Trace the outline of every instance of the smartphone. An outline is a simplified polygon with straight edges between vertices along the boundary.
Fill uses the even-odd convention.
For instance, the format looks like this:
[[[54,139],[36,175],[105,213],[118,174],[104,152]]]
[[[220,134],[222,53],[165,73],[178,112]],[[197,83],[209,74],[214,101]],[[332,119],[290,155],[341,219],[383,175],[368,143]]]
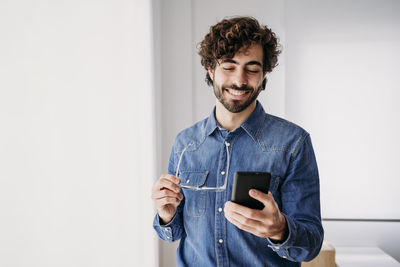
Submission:
[[[235,172],[231,200],[236,203],[250,208],[260,210],[264,208],[263,204],[257,200],[249,196],[249,189],[256,189],[263,192],[267,194],[268,192],[271,178],[271,174],[267,172],[244,172]]]

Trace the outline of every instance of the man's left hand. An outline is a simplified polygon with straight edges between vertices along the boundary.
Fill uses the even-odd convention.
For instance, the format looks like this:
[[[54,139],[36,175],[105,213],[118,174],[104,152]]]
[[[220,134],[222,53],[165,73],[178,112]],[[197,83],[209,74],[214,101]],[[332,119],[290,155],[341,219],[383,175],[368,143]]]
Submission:
[[[280,211],[271,193],[266,194],[260,191],[253,189],[251,189],[248,194],[253,198],[263,203],[265,207],[261,210],[252,209],[229,201],[225,203],[224,212],[226,217],[229,221],[240,229],[251,233],[262,238],[269,238],[276,242],[281,242],[285,240],[287,235],[287,229],[286,218]]]

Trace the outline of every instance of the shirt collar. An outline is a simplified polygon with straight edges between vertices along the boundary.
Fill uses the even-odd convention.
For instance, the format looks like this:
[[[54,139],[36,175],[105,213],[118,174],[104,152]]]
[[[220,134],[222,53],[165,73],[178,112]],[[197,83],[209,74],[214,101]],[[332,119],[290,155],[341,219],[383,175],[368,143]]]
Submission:
[[[209,117],[208,122],[206,126],[206,127],[205,131],[208,136],[212,134],[219,126],[215,118],[215,112],[216,108],[215,105]]]
[[[252,113],[247,119],[240,127],[254,139],[256,139],[256,136],[263,124],[265,120],[266,116],[265,117],[266,114],[260,102],[257,99],[256,103],[256,107],[254,111]]]
[[[247,119],[240,127],[244,129],[248,134],[254,138],[256,137],[256,134],[263,123],[265,119],[265,112],[260,102],[257,99],[256,103],[256,107],[254,111],[252,113]],[[211,135],[217,128],[218,130],[219,125],[216,120],[215,115],[215,110],[216,108],[215,105],[209,117],[206,127],[205,131],[207,135]]]

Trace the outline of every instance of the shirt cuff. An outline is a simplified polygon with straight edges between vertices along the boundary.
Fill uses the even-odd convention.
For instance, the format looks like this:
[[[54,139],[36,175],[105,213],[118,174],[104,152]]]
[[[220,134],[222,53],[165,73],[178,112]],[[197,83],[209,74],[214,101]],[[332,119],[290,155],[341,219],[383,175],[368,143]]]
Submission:
[[[176,213],[170,222],[166,224],[162,224],[161,221],[161,220],[158,214],[156,214],[154,221],[154,227],[159,228],[159,231],[157,231],[162,239],[168,242],[172,242],[175,241],[173,237],[173,228],[174,222],[177,216],[177,213]]]
[[[296,229],[296,225],[294,224],[293,220],[284,214],[287,223],[288,229],[288,235],[286,239],[286,240],[281,243],[274,243],[271,239],[267,238],[268,242],[268,247],[269,247],[278,254],[282,258],[290,260],[295,261],[295,260],[291,258],[289,254],[288,249],[293,243],[295,236]]]

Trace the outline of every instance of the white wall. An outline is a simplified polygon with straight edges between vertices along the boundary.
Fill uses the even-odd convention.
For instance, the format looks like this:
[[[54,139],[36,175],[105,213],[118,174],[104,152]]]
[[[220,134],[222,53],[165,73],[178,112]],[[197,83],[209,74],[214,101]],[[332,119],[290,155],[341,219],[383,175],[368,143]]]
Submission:
[[[160,98],[162,111],[159,117],[162,122],[161,137],[162,169],[166,170],[170,147],[177,132],[210,114],[215,98],[210,87],[204,82],[205,72],[202,68],[196,47],[211,26],[224,17],[234,15],[251,15],[272,28],[280,38],[284,53],[279,58],[279,65],[270,76],[266,91],[260,95],[260,99],[267,111],[298,123],[311,133],[320,169],[322,209],[323,217],[339,221],[324,221],[327,240],[338,246],[378,246],[400,260],[399,242],[400,224],[396,221],[383,221],[387,219],[400,219],[396,203],[400,201],[396,190],[399,186],[396,168],[400,131],[398,116],[399,80],[397,73],[400,60],[399,25],[399,1],[312,1],[308,0],[266,1],[200,1],[170,0],[161,2],[161,31],[162,77]],[[161,243],[160,266],[174,266],[176,244]],[[342,219],[367,219],[367,221],[347,221]],[[374,124],[369,123],[371,119],[375,120]]]
[[[153,215],[152,205],[149,194],[155,174],[154,165],[154,126],[152,70],[151,2],[147,0],[139,1],[76,1],[19,0],[0,2],[0,266],[155,266],[157,261],[157,242],[151,226]]]
[[[288,1],[286,12],[287,54],[286,67],[286,117],[302,125],[312,133],[313,141],[317,154],[321,177],[321,190],[324,218],[400,219],[400,209],[393,203],[400,203],[400,196],[397,190],[400,186],[398,167],[398,152],[400,148],[400,122],[399,118],[400,110],[400,77],[398,73],[400,66],[400,1],[306,1]]]
[[[337,247],[341,246],[342,247],[379,247],[385,252],[393,257],[398,261],[400,261],[399,241],[400,239],[400,223],[397,221],[376,221],[340,220],[330,221],[324,220],[323,225],[325,232],[325,239]]]

